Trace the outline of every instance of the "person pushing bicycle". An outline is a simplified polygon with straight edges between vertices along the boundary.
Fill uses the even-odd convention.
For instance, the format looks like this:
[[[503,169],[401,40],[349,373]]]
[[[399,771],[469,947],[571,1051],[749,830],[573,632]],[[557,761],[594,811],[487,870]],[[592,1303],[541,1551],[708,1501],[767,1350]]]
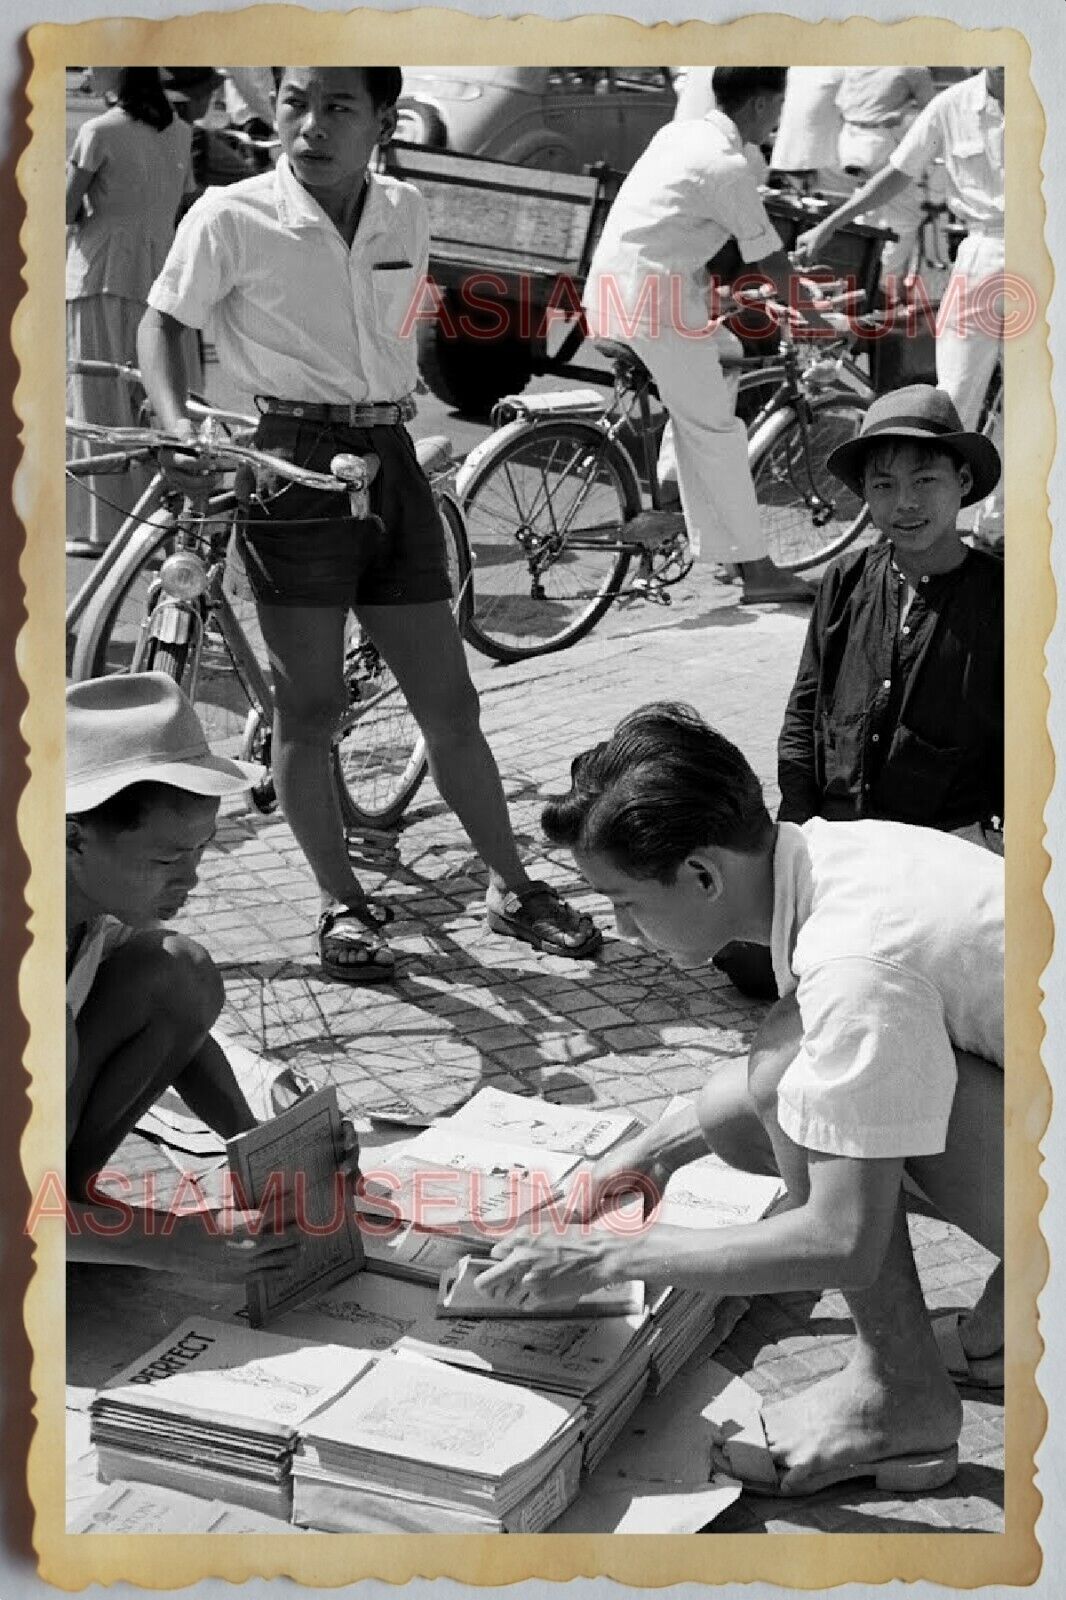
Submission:
[[[273,673],[276,699],[273,763],[279,802],[320,888],[319,955],[326,975],[354,984],[393,978],[395,961],[380,931],[388,913],[369,902],[352,869],[329,762],[331,736],[345,705],[343,658],[345,622],[350,609],[390,666],[425,737],[432,777],[490,870],[486,912],[491,928],[564,956],[594,953],[602,940],[597,928],[546,884],[530,879],[518,854],[495,761],[479,724],[479,705],[449,601],[450,586],[438,513],[406,428],[417,378],[413,331],[404,318],[427,273],[429,230],[424,204],[415,187],[368,170],[372,151],[392,137],[402,79],[399,67],[286,67],[275,69],[277,126],[282,153],[276,169],[205,195],[187,214],[150,296],[137,347],[147,392],[164,428],[192,436],[180,350],[183,329],[211,324],[221,363],[241,389],[256,395],[261,417],[255,444],[323,472],[338,451],[375,455],[381,464],[371,488],[371,510],[381,522],[354,523],[347,498],[257,479],[239,539]]]

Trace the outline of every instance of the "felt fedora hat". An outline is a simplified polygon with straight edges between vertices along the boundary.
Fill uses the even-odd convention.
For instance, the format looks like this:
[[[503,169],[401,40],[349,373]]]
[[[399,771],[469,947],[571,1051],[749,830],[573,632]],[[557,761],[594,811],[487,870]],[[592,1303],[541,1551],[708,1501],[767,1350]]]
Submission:
[[[263,774],[259,768],[212,754],[194,707],[180,688],[162,672],[107,676],[73,684],[66,691],[67,764],[66,771],[66,815],[89,811],[127,787],[147,780],[200,795],[221,797],[250,787]]]
[[[864,499],[863,466],[871,447],[885,440],[918,441],[942,446],[970,466],[974,483],[961,502],[964,507],[984,499],[997,484],[1001,473],[1000,457],[994,443],[980,432],[965,430],[948,392],[928,384],[915,384],[880,395],[866,411],[858,436],[836,447],[827,458],[826,467],[860,497]]]

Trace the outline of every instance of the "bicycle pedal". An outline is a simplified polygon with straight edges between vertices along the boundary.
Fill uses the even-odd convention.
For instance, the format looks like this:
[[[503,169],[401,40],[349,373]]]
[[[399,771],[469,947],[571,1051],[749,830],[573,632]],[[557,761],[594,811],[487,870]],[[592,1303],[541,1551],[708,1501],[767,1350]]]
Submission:
[[[621,538],[624,543],[654,549],[680,537],[686,537],[686,526],[684,514],[679,511],[666,511],[653,509],[640,512],[621,526]]]

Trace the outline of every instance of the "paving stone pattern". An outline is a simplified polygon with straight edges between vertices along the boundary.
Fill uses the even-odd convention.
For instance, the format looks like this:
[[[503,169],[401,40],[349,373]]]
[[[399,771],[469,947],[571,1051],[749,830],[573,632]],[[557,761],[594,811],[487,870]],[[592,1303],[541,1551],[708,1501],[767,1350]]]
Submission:
[[[565,1101],[624,1105],[649,1120],[676,1094],[695,1092],[720,1065],[742,1056],[761,1011],[718,973],[685,974],[616,938],[606,904],[585,889],[562,854],[543,853],[537,818],[544,796],[565,786],[571,757],[636,705],[651,698],[686,698],[746,750],[774,806],[775,741],[806,625],[800,611],[741,609],[736,591],[697,570],[672,608],[620,607],[590,639],[564,653],[505,669],[471,656],[486,728],[503,774],[516,832],[536,871],[601,920],[608,938],[596,960],[579,962],[543,955],[487,931],[483,921],[484,870],[461,830],[427,781],[399,833],[353,841],[353,858],[366,889],[384,894],[397,913],[389,936],[403,967],[398,983],[353,989],[319,977],[312,941],[317,902],[313,880],[283,820],[251,813],[226,813],[181,924],[213,952],[227,983],[226,1029],[259,1051],[296,1062],[317,1084],[336,1084],[343,1106],[360,1112],[399,1098],[436,1113],[485,1084]],[[961,1469],[954,1485],[932,1496],[899,1499],[871,1492],[868,1484],[787,1503],[743,1497],[716,1529],[737,1532],[1001,1531],[1003,1526],[1003,1413],[1000,1403],[966,1397]],[[758,1297],[721,1355],[770,1401],[843,1364],[851,1325],[839,1294]],[[990,1270],[986,1253],[935,1217],[916,1215],[912,1223],[923,1286],[932,1305],[971,1305]]]

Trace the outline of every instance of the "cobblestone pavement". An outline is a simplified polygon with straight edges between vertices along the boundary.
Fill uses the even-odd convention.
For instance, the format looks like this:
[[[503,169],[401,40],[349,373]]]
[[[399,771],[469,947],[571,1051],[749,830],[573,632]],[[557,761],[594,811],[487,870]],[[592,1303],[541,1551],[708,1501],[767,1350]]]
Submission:
[[[537,870],[600,920],[608,939],[593,962],[546,957],[487,931],[483,922],[484,869],[428,781],[397,834],[354,842],[353,855],[366,888],[383,892],[398,914],[389,936],[403,967],[398,983],[367,989],[331,984],[317,974],[312,935],[318,900],[311,876],[281,818],[227,813],[181,925],[210,948],[226,979],[226,1031],[277,1059],[291,1059],[319,1084],[335,1083],[344,1107],[361,1112],[398,1097],[437,1112],[484,1084],[564,1100],[623,1105],[650,1120],[676,1095],[696,1091],[721,1063],[741,1055],[762,1008],[743,999],[721,974],[686,975],[616,938],[604,903],[584,889],[566,858],[541,852],[537,817],[544,795],[565,786],[570,757],[642,700],[687,698],[746,751],[774,802],[774,745],[806,622],[800,611],[740,609],[736,591],[696,572],[670,610],[638,605],[619,608],[590,639],[566,652],[517,667],[499,668],[472,656],[487,731],[501,768],[517,834]],[[717,1528],[726,1531],[1002,1531],[1003,1520],[1003,1412],[1000,1404],[966,1396],[960,1472],[951,1487],[928,1497],[899,1499],[858,1488],[785,1503],[743,1497]],[[772,1400],[842,1365],[850,1326],[839,1294],[757,1298],[720,1357]],[[938,1219],[917,1214],[911,1223],[923,1285],[931,1305],[971,1305],[991,1264],[983,1251]]]

